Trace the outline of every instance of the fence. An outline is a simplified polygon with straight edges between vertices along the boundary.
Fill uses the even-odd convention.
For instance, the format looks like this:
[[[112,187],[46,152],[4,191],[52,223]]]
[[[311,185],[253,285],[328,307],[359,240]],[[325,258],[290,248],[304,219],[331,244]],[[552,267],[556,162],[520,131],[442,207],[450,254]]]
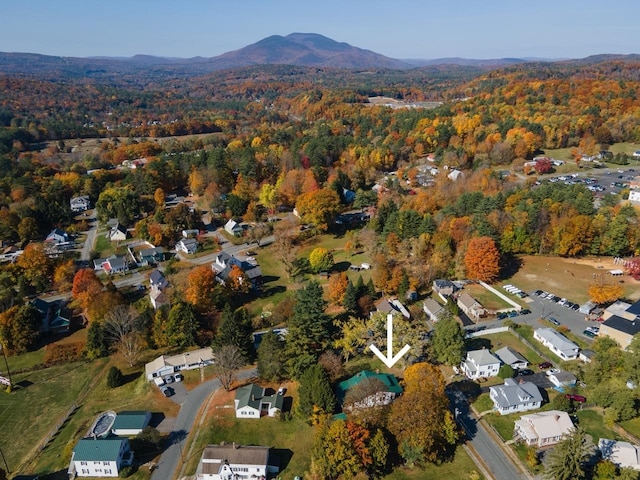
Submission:
[[[78,408],[75,402],[65,414],[52,429],[49,433],[42,441],[38,446],[37,451],[40,452],[46,448],[49,443],[55,436],[68,419],[75,411]]]
[[[466,334],[466,338],[473,338],[482,336],[487,335],[509,331],[509,327],[495,327],[497,328],[488,329],[474,332]]]

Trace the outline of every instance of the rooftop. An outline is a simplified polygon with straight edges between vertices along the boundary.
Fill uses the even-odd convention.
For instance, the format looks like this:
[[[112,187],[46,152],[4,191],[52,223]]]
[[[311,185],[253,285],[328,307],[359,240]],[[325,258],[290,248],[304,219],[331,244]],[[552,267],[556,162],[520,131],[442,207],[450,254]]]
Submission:
[[[339,383],[337,391],[337,395],[338,399],[344,399],[347,391],[363,381],[369,379],[378,379],[386,387],[386,391],[394,393],[398,395],[402,393],[403,390],[395,376],[391,374],[383,373],[378,373],[368,370],[364,370],[344,381]]]
[[[74,454],[73,459],[75,461],[116,461],[124,441],[128,446],[128,440],[124,438],[114,437],[103,439],[80,439],[73,450]]]
[[[635,320],[631,321],[616,315],[613,315],[602,324],[605,326],[632,336],[640,332],[640,320]]]

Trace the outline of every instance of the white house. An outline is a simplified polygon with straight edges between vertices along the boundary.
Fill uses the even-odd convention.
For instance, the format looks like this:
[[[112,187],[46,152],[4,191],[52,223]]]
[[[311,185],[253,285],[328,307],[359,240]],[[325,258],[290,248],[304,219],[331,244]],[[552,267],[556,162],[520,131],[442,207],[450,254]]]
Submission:
[[[559,442],[573,431],[574,426],[567,412],[555,410],[549,411],[530,414],[521,416],[519,420],[515,421],[514,430],[514,440],[522,439],[527,445],[541,447],[552,445]]]
[[[603,460],[608,460],[615,464],[620,468],[630,468],[636,470],[640,470],[640,446],[624,441],[618,441],[602,438],[598,442],[598,447],[602,455]]]
[[[122,225],[118,223],[107,233],[107,237],[110,241],[114,242],[119,241],[123,241],[127,239],[127,229]]]
[[[89,196],[80,196],[78,197],[74,197],[70,199],[70,208],[72,212],[76,213],[80,212],[85,211],[91,208],[91,204]]]
[[[175,248],[177,252],[183,252],[187,254],[193,254],[197,251],[198,243],[195,238],[183,238],[176,243]]]
[[[148,380],[172,374],[181,370],[186,370],[198,368],[202,366],[213,364],[214,356],[211,347],[206,347],[201,349],[195,350],[172,356],[167,356],[163,355],[150,362],[145,365],[145,374]]]
[[[226,223],[224,227],[225,231],[230,234],[236,236],[241,236],[243,229],[235,220],[231,219],[226,222]]]
[[[490,387],[490,397],[494,404],[494,409],[502,415],[527,411],[540,408],[543,398],[538,388],[534,383],[525,381],[518,381],[512,378],[506,378],[503,385],[494,386]]]
[[[553,373],[549,374],[548,377],[549,381],[557,387],[563,388],[561,387],[575,386],[577,382],[577,377],[571,373],[566,371],[559,371],[561,372]]]
[[[525,357],[515,350],[508,346],[506,346],[499,349],[494,352],[496,357],[500,359],[502,363],[509,365],[514,369],[523,369],[528,367],[529,363]]]
[[[53,244],[61,244],[70,242],[71,238],[68,233],[60,229],[56,228],[49,233],[50,234],[46,237],[45,241]]]
[[[125,438],[112,437],[101,439],[85,438],[78,441],[73,451],[68,473],[71,474],[75,473],[78,477],[118,477],[120,470],[125,466],[131,465],[133,461],[133,453],[130,449],[129,440]]]
[[[208,445],[204,450],[196,471],[195,480],[202,480],[265,480],[278,471],[278,467],[270,463],[270,448],[263,446],[243,446],[234,444]]]
[[[95,271],[103,271],[110,275],[118,273],[126,273],[129,269],[129,265],[125,257],[121,255],[115,254],[107,258],[102,258],[93,260],[94,266]]]
[[[555,354],[564,360],[574,360],[578,358],[579,346],[570,341],[563,335],[552,328],[539,328],[534,331],[534,338],[540,342]]]
[[[236,418],[259,418],[262,416],[267,416],[274,417],[282,411],[284,395],[275,393],[267,396],[266,389],[255,384],[249,384],[237,389],[234,402]]]
[[[427,315],[432,322],[435,322],[439,320],[439,317],[445,309],[443,305],[440,304],[434,300],[429,298],[424,301],[423,306],[423,310]]]
[[[630,190],[628,200],[632,202],[635,202],[640,203],[640,190]]]
[[[483,349],[467,352],[466,360],[461,363],[461,369],[466,376],[472,380],[476,380],[479,378],[484,377],[497,376],[500,368],[500,360],[490,353],[489,349]]]

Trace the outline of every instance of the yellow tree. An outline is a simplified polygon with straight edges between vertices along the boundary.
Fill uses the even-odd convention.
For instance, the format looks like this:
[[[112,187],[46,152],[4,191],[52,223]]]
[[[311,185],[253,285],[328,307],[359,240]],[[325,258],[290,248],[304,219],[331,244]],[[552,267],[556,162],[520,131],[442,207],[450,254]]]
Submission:
[[[227,286],[234,292],[238,292],[245,293],[249,292],[251,285],[250,281],[246,277],[244,273],[241,268],[236,265],[233,265],[230,270],[227,281]]]
[[[624,289],[621,284],[607,281],[603,279],[589,286],[588,291],[589,296],[592,301],[597,304],[602,304],[612,302],[617,300],[624,295]]]
[[[189,176],[189,187],[191,192],[195,195],[202,195],[207,185],[207,181],[205,177],[201,171],[193,167]]]
[[[55,268],[53,276],[54,286],[60,291],[68,291],[72,285],[75,273],[75,264],[72,259],[68,259],[58,264]]]
[[[327,229],[329,224],[339,211],[340,205],[340,199],[334,190],[327,188],[301,194],[296,201],[296,209],[302,221],[313,225],[324,232]]]
[[[272,185],[268,183],[264,183],[260,189],[259,198],[259,202],[272,214],[276,205],[277,197],[276,192],[277,194],[276,186]]]
[[[329,279],[328,286],[328,294],[330,301],[337,304],[342,305],[344,297],[348,284],[349,280],[347,276],[346,272],[342,272],[338,275],[334,275]]]
[[[433,462],[451,446],[455,444],[459,434],[449,408],[449,401],[445,393],[445,381],[438,367],[427,363],[417,363],[406,368],[404,377],[405,387],[403,395],[393,403],[387,424],[390,431],[395,437],[399,447],[399,452],[407,461],[412,462],[420,459]]]
[[[49,284],[52,276],[52,265],[51,261],[45,252],[43,243],[30,243],[24,250],[23,254],[18,257],[16,263],[22,270],[25,278],[36,290],[41,291],[45,289]]]

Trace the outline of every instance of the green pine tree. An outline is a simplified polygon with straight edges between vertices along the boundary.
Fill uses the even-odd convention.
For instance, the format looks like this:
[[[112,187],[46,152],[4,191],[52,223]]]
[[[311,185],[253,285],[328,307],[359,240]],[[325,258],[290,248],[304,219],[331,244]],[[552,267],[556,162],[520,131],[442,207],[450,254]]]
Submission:
[[[298,402],[296,409],[296,413],[302,418],[309,419],[314,412],[314,407],[322,413],[333,413],[336,403],[336,399],[330,384],[328,376],[325,370],[319,364],[315,364],[310,367],[299,377]]]
[[[579,480],[585,478],[585,471],[583,465],[588,456],[588,448],[586,444],[586,435],[580,427],[576,427],[574,431],[562,441],[558,443],[551,453],[544,475],[547,480]]]
[[[255,357],[255,351],[252,334],[253,329],[249,311],[245,308],[240,308],[234,311],[231,308],[229,304],[226,304],[222,314],[221,322],[218,328],[218,331],[214,340],[214,347],[221,347],[225,345],[232,345],[237,347],[240,351],[242,355],[248,362],[252,362]]]
[[[358,293],[356,288],[350,280],[349,281],[344,295],[343,302],[343,306],[348,314],[352,315],[356,313],[358,306],[357,302],[358,298],[357,293]]]
[[[263,335],[259,346],[257,350],[257,368],[258,374],[262,380],[277,382],[281,380],[284,374],[283,355],[283,350],[284,344],[277,334],[271,330]]]

